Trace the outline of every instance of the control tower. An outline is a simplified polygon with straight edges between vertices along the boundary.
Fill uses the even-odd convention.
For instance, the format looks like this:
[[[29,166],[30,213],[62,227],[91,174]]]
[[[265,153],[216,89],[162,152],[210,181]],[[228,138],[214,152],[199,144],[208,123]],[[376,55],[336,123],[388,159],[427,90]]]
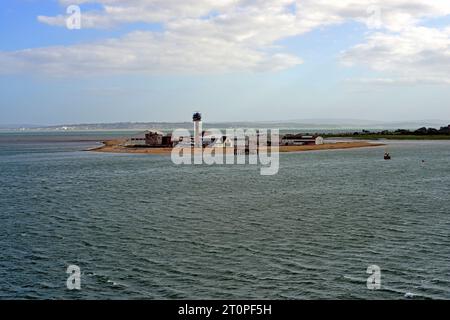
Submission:
[[[197,112],[193,114],[194,130],[194,147],[197,148],[202,148],[202,120],[201,113]]]

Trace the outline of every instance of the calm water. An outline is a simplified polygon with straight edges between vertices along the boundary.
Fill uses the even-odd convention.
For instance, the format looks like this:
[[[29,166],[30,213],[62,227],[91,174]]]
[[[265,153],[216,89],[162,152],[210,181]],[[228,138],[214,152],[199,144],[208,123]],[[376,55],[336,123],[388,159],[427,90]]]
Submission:
[[[402,299],[407,291],[419,298],[450,299],[450,142],[390,142],[389,150],[393,156],[392,162],[382,160],[384,148],[377,148],[282,154],[279,175],[261,176],[256,166],[174,166],[168,156],[100,154],[81,151],[96,144],[92,142],[51,142],[47,139],[31,139],[3,134],[0,139],[0,298],[88,299],[97,298],[115,299],[232,298],[311,299],[315,298]],[[66,267],[72,264],[80,266],[82,273],[82,291],[74,292],[66,290]],[[382,290],[371,291],[366,288],[366,268],[374,263],[382,268]]]

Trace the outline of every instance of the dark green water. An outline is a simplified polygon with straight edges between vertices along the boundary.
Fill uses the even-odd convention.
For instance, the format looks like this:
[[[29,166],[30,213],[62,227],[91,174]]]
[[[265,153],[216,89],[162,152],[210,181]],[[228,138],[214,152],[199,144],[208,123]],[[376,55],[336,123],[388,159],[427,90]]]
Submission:
[[[391,161],[383,161],[384,148],[377,148],[281,154],[279,175],[261,177],[258,166],[174,166],[168,156],[100,154],[80,151],[94,144],[90,142],[50,142],[45,139],[13,139],[0,135],[0,298],[159,299],[188,298],[227,298],[313,299],[317,298],[402,299],[407,291],[419,298],[450,299],[450,142],[390,142]],[[73,292],[66,289],[66,267],[73,263],[82,269],[82,291]],[[381,267],[382,290],[371,291],[366,288],[366,268],[373,263]]]

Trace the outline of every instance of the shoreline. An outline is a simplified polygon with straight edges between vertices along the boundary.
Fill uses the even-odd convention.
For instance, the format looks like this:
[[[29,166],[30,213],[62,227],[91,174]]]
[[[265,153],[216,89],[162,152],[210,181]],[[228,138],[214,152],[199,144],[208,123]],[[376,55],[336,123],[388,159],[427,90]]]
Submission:
[[[327,139],[344,139],[361,140],[380,141],[385,140],[394,141],[398,140],[399,141],[450,141],[450,135],[376,135],[372,135],[368,134],[366,135],[361,135],[357,136],[351,135],[323,135]]]
[[[279,149],[280,153],[302,152],[307,151],[332,150],[338,150],[358,148],[377,147],[385,146],[386,144],[361,141],[353,141],[349,142],[344,142],[326,143],[322,145],[312,145],[290,146],[280,146]],[[112,153],[139,154],[164,155],[170,155],[173,148],[167,147],[144,148],[134,147],[124,147],[119,145],[125,141],[121,140],[108,140],[102,142],[104,146],[97,147],[92,149],[86,150],[91,152]]]

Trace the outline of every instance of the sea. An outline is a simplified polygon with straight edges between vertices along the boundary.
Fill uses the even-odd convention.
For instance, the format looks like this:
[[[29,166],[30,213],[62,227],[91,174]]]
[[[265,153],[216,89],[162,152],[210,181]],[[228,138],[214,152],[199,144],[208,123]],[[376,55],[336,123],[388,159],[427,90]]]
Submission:
[[[132,134],[123,132],[1,132],[0,140],[0,299],[307,299],[450,299],[450,141],[385,141],[385,147],[291,153],[281,154],[278,175],[262,176],[258,165],[174,165],[168,155],[110,154],[85,151],[100,145],[101,140]],[[80,290],[69,290],[67,283],[70,276],[67,272],[69,265],[80,268]],[[390,162],[383,159],[385,150],[392,155]]]

